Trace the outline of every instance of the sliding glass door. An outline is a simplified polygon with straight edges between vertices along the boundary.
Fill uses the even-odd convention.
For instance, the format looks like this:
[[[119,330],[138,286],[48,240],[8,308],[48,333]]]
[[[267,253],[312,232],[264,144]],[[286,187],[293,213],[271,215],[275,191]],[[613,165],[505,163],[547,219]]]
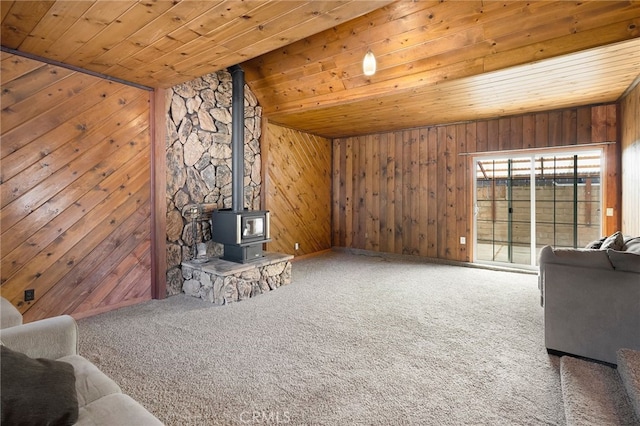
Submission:
[[[561,152],[517,157],[475,158],[474,260],[480,262],[497,262],[531,266],[536,265],[539,249],[546,244],[556,247],[581,247],[600,236],[601,208],[601,151],[584,151],[573,153]]]

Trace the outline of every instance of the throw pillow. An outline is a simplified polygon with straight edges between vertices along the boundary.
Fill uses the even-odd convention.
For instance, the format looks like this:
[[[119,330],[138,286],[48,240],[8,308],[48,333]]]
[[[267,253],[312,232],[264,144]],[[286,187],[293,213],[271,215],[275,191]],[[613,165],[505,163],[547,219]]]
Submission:
[[[622,250],[623,244],[624,244],[624,240],[623,236],[619,230],[613,234],[605,239],[600,248],[602,250],[610,249],[619,251]]]
[[[640,273],[640,254],[633,253],[621,251],[616,251],[610,249],[606,251],[613,266],[616,270]]]
[[[603,243],[606,239],[606,237],[603,237],[603,238],[596,240],[595,240],[591,242],[584,247],[587,249],[600,249]]]
[[[67,363],[40,358],[36,359],[31,358],[24,354],[12,350],[4,346],[0,346],[0,365],[1,383],[0,381],[1,403],[0,424],[13,425],[72,425],[77,422],[79,413],[73,366]]]

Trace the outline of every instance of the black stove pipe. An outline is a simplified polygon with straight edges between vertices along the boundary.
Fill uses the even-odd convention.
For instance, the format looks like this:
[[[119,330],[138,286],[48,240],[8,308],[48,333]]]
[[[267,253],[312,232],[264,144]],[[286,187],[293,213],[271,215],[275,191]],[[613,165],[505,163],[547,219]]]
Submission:
[[[232,212],[240,212],[244,211],[244,72],[239,65],[234,65],[229,68],[232,78],[232,136],[231,140],[232,158]]]

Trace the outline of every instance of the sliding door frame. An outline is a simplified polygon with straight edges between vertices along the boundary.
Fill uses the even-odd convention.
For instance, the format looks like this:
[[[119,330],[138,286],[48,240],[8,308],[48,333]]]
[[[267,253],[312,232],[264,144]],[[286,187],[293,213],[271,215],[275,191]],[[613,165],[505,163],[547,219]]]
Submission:
[[[542,157],[566,155],[578,155],[590,152],[599,152],[600,164],[600,181],[598,198],[600,211],[599,218],[599,236],[604,231],[606,218],[605,211],[605,192],[607,175],[606,166],[606,151],[603,145],[597,145],[562,147],[554,147],[539,149],[495,152],[483,154],[477,153],[472,158],[472,186],[473,190],[471,202],[472,206],[471,210],[472,216],[471,224],[472,228],[472,261],[478,263],[517,267],[524,269],[537,269],[537,261],[538,253],[536,239],[536,172],[535,163],[537,158]],[[509,262],[478,260],[478,226],[477,222],[479,209],[478,204],[477,168],[480,161],[504,160],[522,159],[529,158],[530,184],[530,221],[531,225],[530,232],[530,265],[513,263],[510,255]],[[574,196],[574,210],[577,200]]]

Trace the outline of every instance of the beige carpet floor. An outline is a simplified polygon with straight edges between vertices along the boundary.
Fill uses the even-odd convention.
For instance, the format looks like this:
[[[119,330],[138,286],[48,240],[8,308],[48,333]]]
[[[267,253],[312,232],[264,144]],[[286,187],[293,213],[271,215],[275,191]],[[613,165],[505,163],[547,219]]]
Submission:
[[[632,406],[623,384],[616,369],[609,366],[568,356],[562,356],[560,368],[563,397],[565,404],[565,416],[567,425],[584,426],[625,425],[635,426],[639,424],[633,412]]]
[[[543,317],[535,275],[470,268],[339,252],[332,252],[293,263],[293,283],[246,301],[219,307],[195,298],[177,296],[122,309],[79,321],[81,341],[79,352],[99,366],[127,392],[168,425],[221,425],[266,424],[315,425],[552,425],[565,424],[559,373],[559,358],[546,354],[543,337]]]

